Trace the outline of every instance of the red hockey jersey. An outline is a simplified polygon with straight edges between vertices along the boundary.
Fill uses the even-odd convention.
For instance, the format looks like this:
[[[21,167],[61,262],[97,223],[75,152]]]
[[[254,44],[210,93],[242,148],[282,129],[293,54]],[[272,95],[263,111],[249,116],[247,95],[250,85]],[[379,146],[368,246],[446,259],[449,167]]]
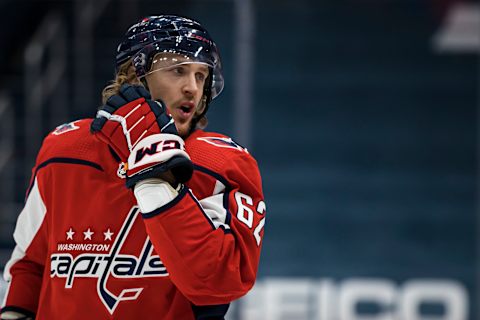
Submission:
[[[91,120],[80,120],[59,127],[46,138],[39,153],[23,211],[19,215],[14,235],[16,246],[3,274],[9,283],[3,311],[14,307],[33,312],[41,319],[194,319],[192,305],[200,306],[226,304],[247,293],[255,281],[262,241],[266,210],[257,163],[248,151],[223,135],[196,130],[186,141],[186,148],[194,164],[193,177],[174,200],[148,216],[143,215],[139,210],[132,192],[126,188],[122,169],[107,146],[88,133]]]

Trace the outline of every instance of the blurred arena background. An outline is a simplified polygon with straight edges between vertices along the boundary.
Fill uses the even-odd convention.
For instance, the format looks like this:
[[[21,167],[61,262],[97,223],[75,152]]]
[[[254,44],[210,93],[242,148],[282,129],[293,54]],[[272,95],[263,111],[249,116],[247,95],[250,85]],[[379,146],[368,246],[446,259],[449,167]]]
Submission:
[[[100,103],[100,90],[113,76],[115,47],[128,26],[144,15],[174,13],[189,16],[201,21],[215,38],[223,56],[226,85],[224,93],[211,105],[209,129],[228,134],[248,148],[258,160],[263,175],[268,214],[259,277],[254,291],[231,307],[229,320],[465,320],[480,319],[480,219],[478,181],[479,142],[480,2],[457,0],[222,0],[79,0],[75,1],[1,0],[0,49],[0,269],[7,262],[14,244],[12,236],[36,155],[45,134],[66,121],[93,116]]]

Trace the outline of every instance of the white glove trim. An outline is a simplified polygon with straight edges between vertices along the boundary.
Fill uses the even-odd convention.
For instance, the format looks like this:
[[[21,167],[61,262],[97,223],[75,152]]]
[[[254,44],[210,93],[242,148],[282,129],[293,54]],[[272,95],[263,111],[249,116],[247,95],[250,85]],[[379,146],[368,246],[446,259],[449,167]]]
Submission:
[[[118,122],[121,124],[123,132],[126,138],[128,147],[131,152],[133,147],[131,140],[130,133],[131,128],[130,131],[127,126],[127,120],[125,120],[143,104],[140,103],[134,108],[125,116],[124,117],[119,115],[113,114],[108,113],[107,111],[101,110],[98,111],[96,116],[97,118],[102,117],[107,118],[105,119]],[[136,126],[143,118],[136,122],[135,124],[132,128]]]
[[[131,152],[128,158],[128,170],[130,170],[136,174],[136,171],[147,165],[152,164],[164,163],[175,156],[182,156],[188,159],[191,159],[185,150],[185,144],[183,139],[179,136],[173,134],[161,133],[151,135],[143,139],[137,143]],[[139,162],[136,162],[137,154],[142,153]]]

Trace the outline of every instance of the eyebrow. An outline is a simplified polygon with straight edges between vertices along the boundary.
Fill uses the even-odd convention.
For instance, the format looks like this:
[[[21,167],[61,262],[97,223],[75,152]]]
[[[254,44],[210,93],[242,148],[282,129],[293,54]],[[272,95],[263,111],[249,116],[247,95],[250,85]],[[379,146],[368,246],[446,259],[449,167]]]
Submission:
[[[210,71],[209,67],[208,67],[203,64],[201,64],[198,70],[199,72],[203,72],[209,75]],[[187,60],[181,61],[181,60],[177,62],[180,64],[187,63],[183,65],[187,65],[190,69],[190,64],[195,64],[195,62],[192,62]],[[179,64],[175,64],[169,67],[174,67],[178,65]]]
[[[209,72],[209,68],[203,65],[202,65],[200,69],[200,71],[204,72],[208,74]]]

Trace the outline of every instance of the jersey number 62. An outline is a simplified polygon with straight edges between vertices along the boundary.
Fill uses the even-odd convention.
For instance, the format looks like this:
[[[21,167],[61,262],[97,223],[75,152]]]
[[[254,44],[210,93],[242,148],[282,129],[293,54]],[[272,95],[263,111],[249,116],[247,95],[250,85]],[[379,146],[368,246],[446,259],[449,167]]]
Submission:
[[[243,223],[251,229],[253,228],[254,218],[254,212],[252,208],[254,208],[257,214],[263,216],[266,210],[266,205],[263,200],[259,201],[255,207],[252,197],[241,192],[237,191],[235,194],[235,199],[238,207],[237,212],[237,219]],[[260,233],[264,226],[265,222],[265,217],[263,217],[255,227],[253,233],[258,246],[260,245],[261,239]]]

